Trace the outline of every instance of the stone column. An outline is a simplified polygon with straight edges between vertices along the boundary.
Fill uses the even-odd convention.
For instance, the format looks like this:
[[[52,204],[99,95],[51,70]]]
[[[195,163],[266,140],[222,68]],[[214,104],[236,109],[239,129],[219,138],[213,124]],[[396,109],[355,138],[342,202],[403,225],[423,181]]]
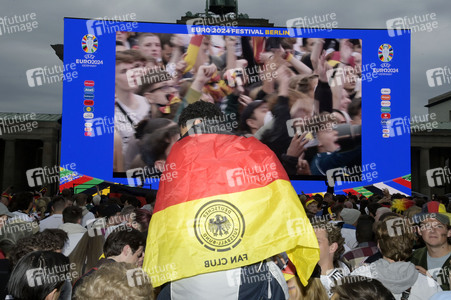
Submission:
[[[427,170],[430,169],[430,152],[429,154],[430,148],[428,147],[421,147],[420,150],[419,172],[420,186],[421,188],[420,193],[427,195],[431,198],[431,188],[428,184],[426,173]]]
[[[4,191],[8,186],[14,185],[15,171],[15,145],[16,147],[15,142],[17,142],[13,139],[5,139],[5,149],[3,161],[4,161],[3,178],[2,186]]]

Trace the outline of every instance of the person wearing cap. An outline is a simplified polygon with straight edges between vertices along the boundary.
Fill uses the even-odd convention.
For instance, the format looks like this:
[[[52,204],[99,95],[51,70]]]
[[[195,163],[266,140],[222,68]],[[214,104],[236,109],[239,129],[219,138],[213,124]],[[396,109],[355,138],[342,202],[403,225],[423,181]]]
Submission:
[[[345,244],[351,249],[355,249],[358,245],[358,243],[356,237],[356,228],[357,222],[361,214],[359,210],[347,208],[343,208],[343,209],[340,214],[341,217],[344,222],[344,224],[341,231],[343,236],[345,239]]]
[[[436,201],[432,201],[427,203],[423,206],[422,213],[417,214],[414,218],[416,222],[421,224],[419,234],[423,240],[426,246],[415,251],[412,257],[411,262],[416,265],[420,272],[424,273],[428,272],[440,285],[443,290],[450,290],[450,283],[449,283],[451,263],[451,246],[450,242],[451,232],[450,220],[448,216],[444,214],[446,211],[443,205]]]
[[[306,212],[310,218],[310,214],[313,217],[317,214],[318,210],[318,203],[315,199],[311,198],[308,200],[307,200],[305,204]]]

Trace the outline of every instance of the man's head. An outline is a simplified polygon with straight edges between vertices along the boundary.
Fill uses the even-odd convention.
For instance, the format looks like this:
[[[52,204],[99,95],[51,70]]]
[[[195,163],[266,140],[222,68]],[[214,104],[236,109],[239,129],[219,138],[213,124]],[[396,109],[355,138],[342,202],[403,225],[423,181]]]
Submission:
[[[329,204],[333,203],[333,195],[330,193],[325,193],[324,196],[324,202],[328,203]]]
[[[152,58],[158,61],[162,60],[161,59],[161,46],[160,39],[157,35],[150,33],[143,33],[145,34],[141,34],[138,38],[138,44],[139,50],[143,56],[144,56],[149,59]]]
[[[142,77],[141,80],[142,85],[138,93],[146,98],[151,104],[166,105],[169,103],[171,94],[173,96],[179,97],[178,91],[175,86],[175,82],[168,72],[161,70],[149,70],[149,72]]]
[[[207,102],[203,101],[196,101],[185,108],[182,112],[179,118],[178,124],[181,132],[181,136],[185,135],[191,127],[199,123],[203,119],[208,119],[213,120],[219,118],[224,118],[223,113],[212,103]],[[187,121],[196,120],[194,119],[199,119],[192,123]]]
[[[310,199],[308,200],[307,200],[305,205],[306,209],[306,211],[314,215],[318,212],[318,202],[314,199]]]
[[[74,195],[75,204],[80,207],[82,207],[86,206],[87,202],[87,200],[88,196],[85,194],[78,194]]]
[[[115,88],[119,91],[131,92],[135,92],[138,88],[138,78],[136,78],[140,75],[136,72],[130,72],[130,70],[134,70],[140,67],[141,64],[133,54],[129,53],[122,52],[118,52],[116,55],[115,80]]]
[[[130,263],[137,266],[141,265],[143,260],[144,254],[144,249],[146,241],[146,237],[142,233],[135,229],[129,228],[126,230],[118,230],[111,233],[106,240],[103,248],[104,252],[106,258],[111,258],[118,262],[123,262]]]
[[[249,132],[254,135],[264,124],[265,118],[269,110],[268,104],[262,100],[255,100],[248,105],[243,111],[241,115],[241,122],[240,127],[243,132]]]
[[[63,223],[70,223],[79,224],[81,223],[82,215],[82,210],[80,207],[74,206],[67,206],[63,211]]]
[[[142,206],[141,203],[136,197],[132,196],[127,196],[126,200],[125,201],[124,206],[126,207],[130,206],[136,208],[140,208]]]
[[[61,214],[66,207],[67,205],[66,200],[61,196],[55,196],[52,200],[52,205],[51,203],[52,211],[55,214]]]
[[[415,238],[414,230],[409,223],[402,218],[394,216],[390,216],[381,221],[376,222],[374,230],[379,249],[383,256],[396,262],[399,261],[405,261],[410,257]]]
[[[311,53],[313,48],[314,42],[315,44],[315,39],[311,38],[303,38],[302,41],[302,46],[305,52],[307,53]]]
[[[358,243],[370,242],[374,242],[375,240],[375,236],[373,231],[373,227],[375,220],[371,216],[365,215],[361,215],[358,220],[357,222],[356,229],[356,238]]]
[[[71,199],[72,199],[73,194],[71,190],[69,189],[63,189],[61,193],[62,195],[66,200]]]
[[[428,215],[423,213],[419,234],[422,238],[428,248],[435,248],[446,247],[449,243],[449,239],[451,236],[451,229],[450,222],[449,218],[445,215],[437,213],[435,214],[433,213]]]
[[[172,56],[173,46],[173,45],[171,42],[172,34],[162,34],[161,37],[161,49],[162,47],[161,53],[162,59],[165,64],[167,64],[170,60]]]
[[[313,224],[314,231],[317,237],[320,250],[320,257],[319,264],[321,265],[332,264],[336,266],[339,258],[344,252],[344,238],[342,238],[341,229],[333,223],[319,222]]]

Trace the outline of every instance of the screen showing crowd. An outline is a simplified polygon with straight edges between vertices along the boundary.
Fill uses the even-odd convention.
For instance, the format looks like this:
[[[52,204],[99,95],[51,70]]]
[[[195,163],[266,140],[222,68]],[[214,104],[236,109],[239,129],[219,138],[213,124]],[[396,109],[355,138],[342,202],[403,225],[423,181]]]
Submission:
[[[355,168],[361,165],[361,131],[362,41],[357,39],[290,38],[176,34],[117,32],[116,37],[114,161],[113,171],[114,177],[124,177],[129,169],[144,168],[152,175],[159,175],[164,169],[164,162],[173,145],[180,137],[178,119],[183,109],[195,101],[205,101],[213,103],[223,112],[224,116],[213,120],[200,120],[208,125],[209,133],[231,132],[249,137],[254,136],[275,152],[291,178],[302,175],[312,179],[323,179],[328,170],[336,168]]]

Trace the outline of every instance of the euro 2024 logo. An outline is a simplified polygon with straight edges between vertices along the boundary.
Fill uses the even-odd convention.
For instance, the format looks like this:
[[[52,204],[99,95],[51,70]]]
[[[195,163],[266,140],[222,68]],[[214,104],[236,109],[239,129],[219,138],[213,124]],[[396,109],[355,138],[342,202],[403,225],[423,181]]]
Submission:
[[[88,35],[83,36],[82,41],[82,48],[84,52],[89,53],[93,53],[97,51],[98,47],[98,41],[95,35],[91,34],[86,34]]]

